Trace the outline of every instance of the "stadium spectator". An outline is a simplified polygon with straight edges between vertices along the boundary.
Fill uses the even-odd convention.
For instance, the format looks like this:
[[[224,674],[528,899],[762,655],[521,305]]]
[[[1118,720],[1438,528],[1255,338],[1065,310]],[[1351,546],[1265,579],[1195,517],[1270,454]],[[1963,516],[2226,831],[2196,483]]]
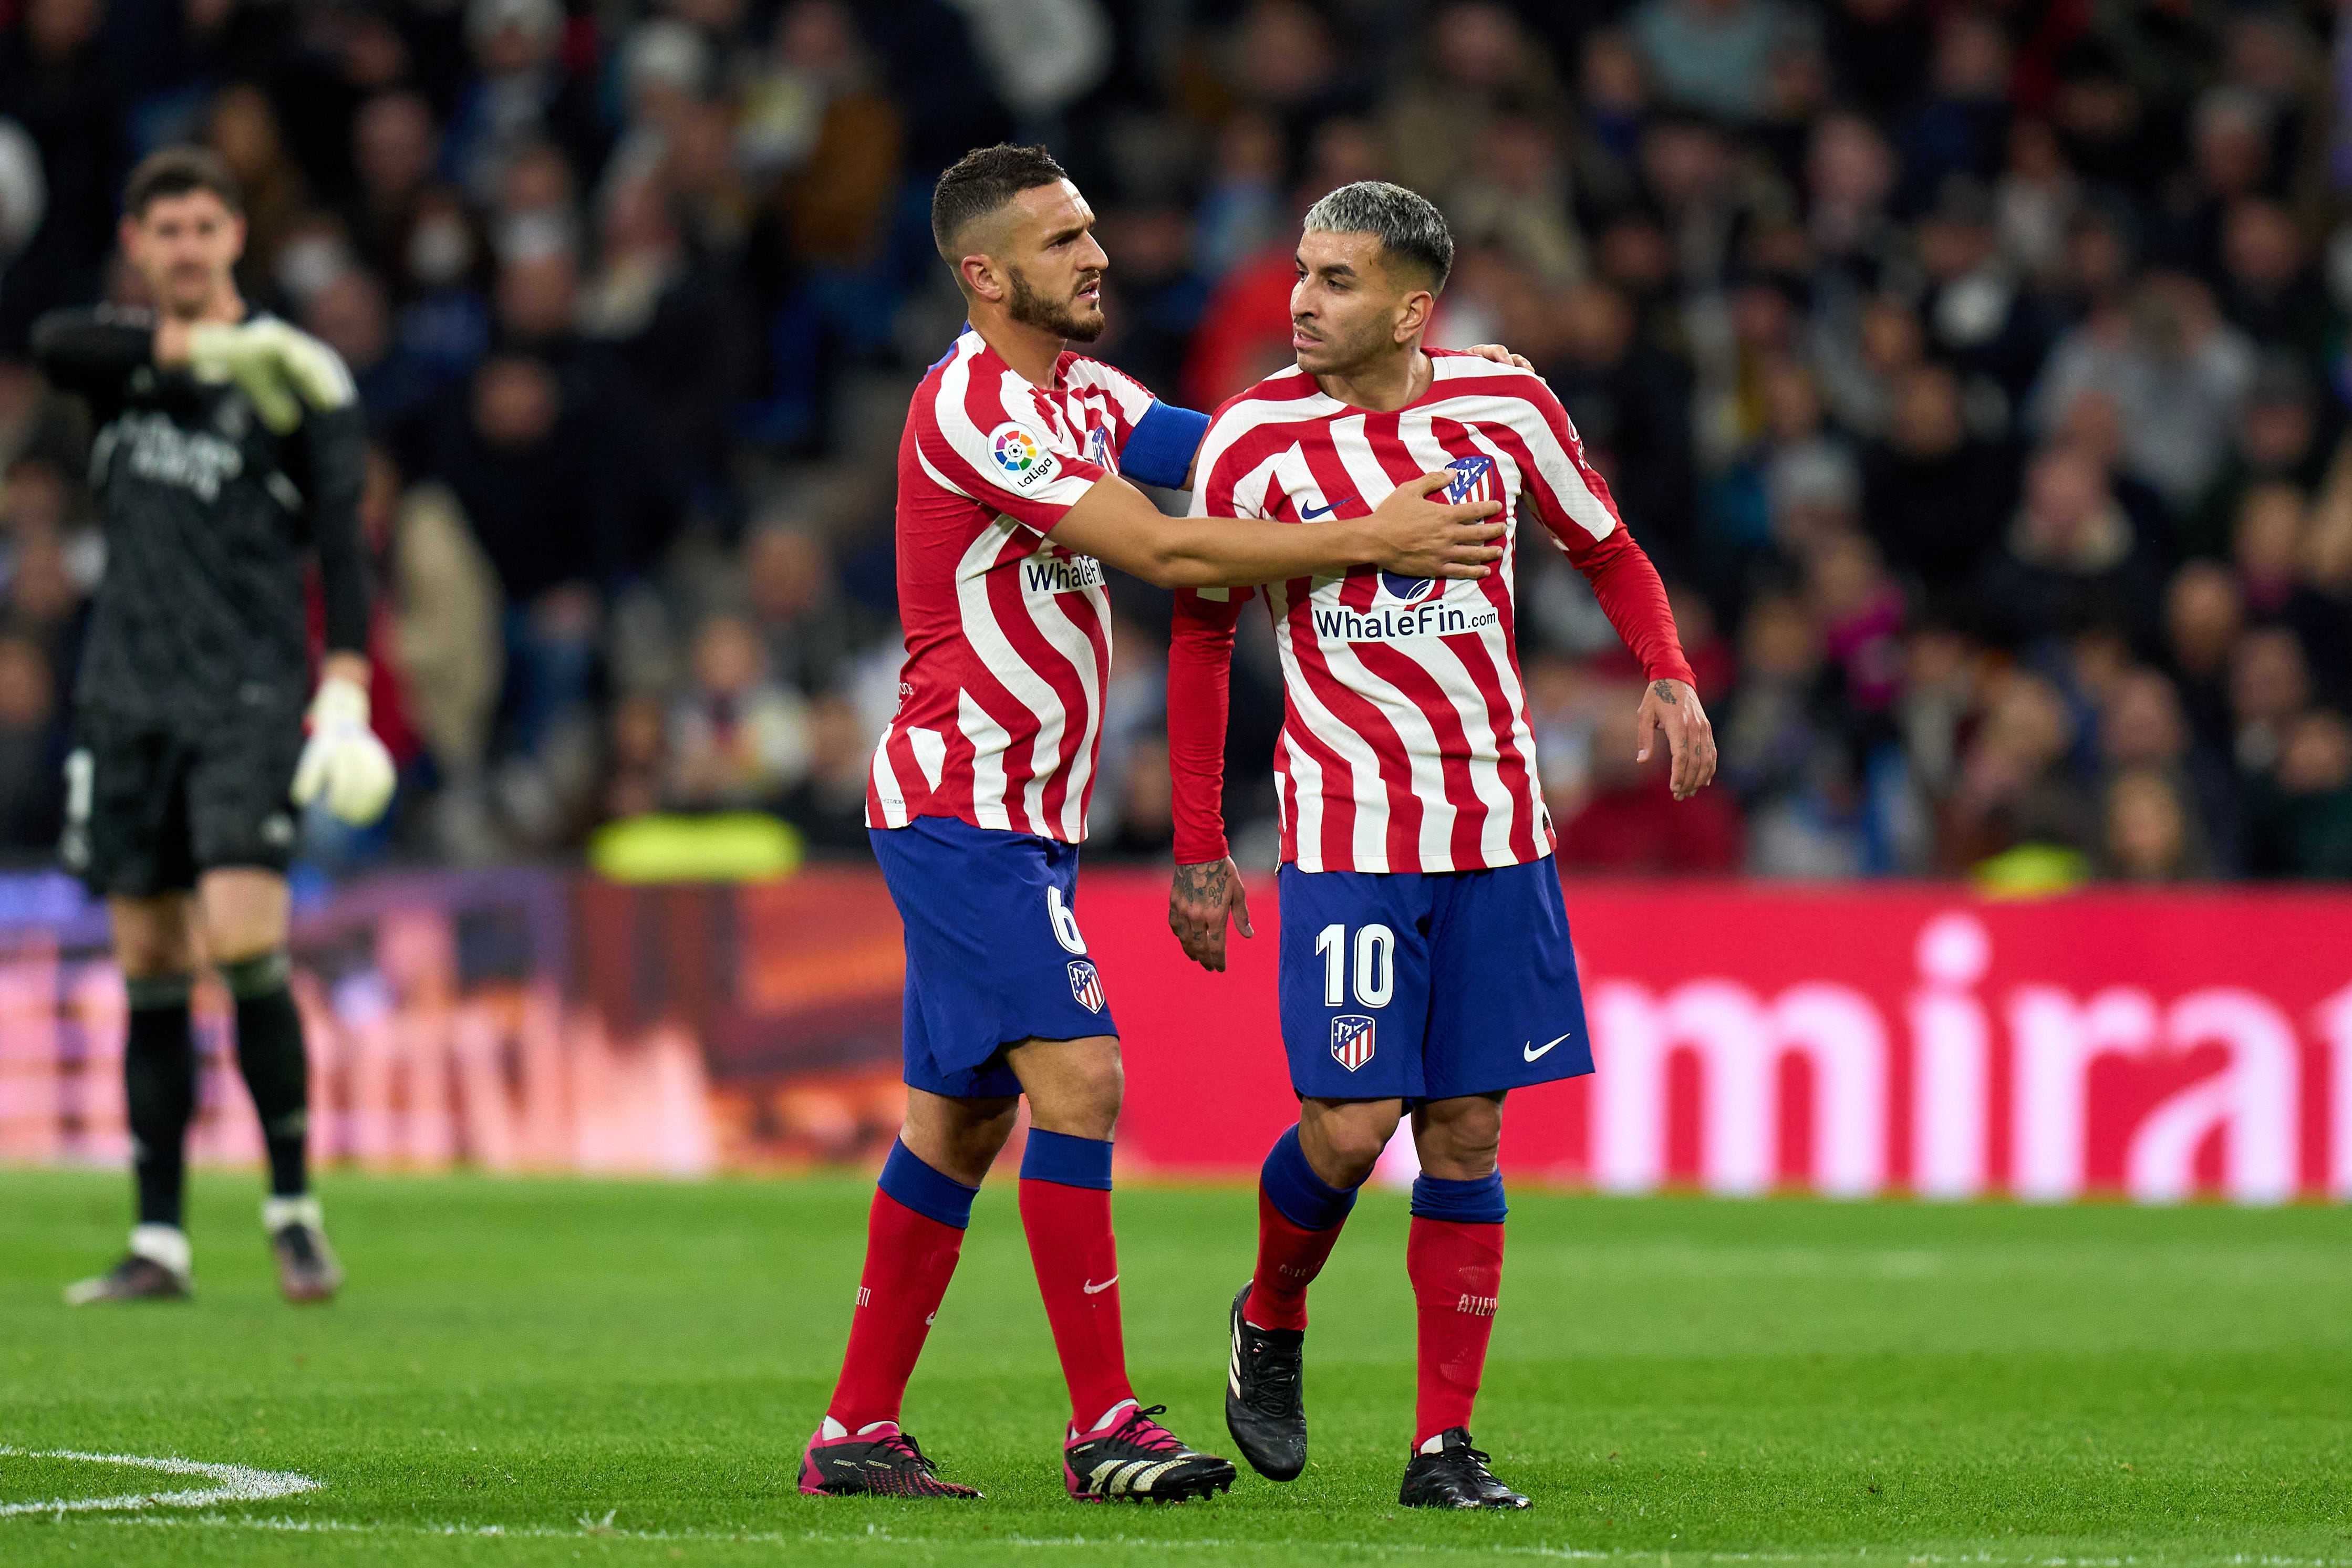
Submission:
[[[470,789],[484,774],[505,666],[499,588],[494,568],[469,528],[458,497],[441,483],[412,486],[400,499],[382,589],[394,616],[407,700],[422,743],[444,782],[452,789]]]
[[[2185,555],[2226,555],[2231,527],[2246,491],[2254,485],[2274,481],[2289,483],[2310,494],[2323,480],[2330,453],[2324,442],[2313,380],[2291,361],[2273,354],[2261,365],[2238,423],[2229,454],[2207,495],[2179,524],[2179,549]]]
[[[2256,780],[2250,789],[2248,869],[2257,875],[2342,880],[2352,876],[2352,724],[2338,711],[2316,707],[2298,716],[2289,726],[2274,779]]]
[[[1996,226],[2006,260],[2030,286],[2046,291],[2062,279],[2069,225],[2082,198],[2082,186],[2065,155],[2056,131],[2046,119],[2021,117],[2012,121],[2007,133],[2005,164],[1995,183]]]
[[[260,86],[235,82],[215,98],[202,140],[220,155],[240,184],[248,238],[239,271],[241,287],[266,298],[273,285],[284,286],[279,253],[309,205],[310,196],[303,176],[285,145],[277,111]]]
[[[2256,360],[2251,341],[2219,317],[2207,287],[2192,277],[2175,272],[2152,274],[2137,287],[2125,308],[2097,312],[2055,343],[2033,396],[2047,420],[2064,409],[2076,391],[2088,385],[2105,388],[2115,397],[2124,419],[2131,469],[2156,487],[2176,511],[2192,506],[2217,476],[2226,455],[2226,442],[2252,385]]]
[[[1748,617],[1738,685],[1718,730],[1724,781],[1737,793],[1747,817],[1747,869],[1762,875],[1814,876],[1852,874],[1860,869],[1844,759],[1838,749],[1833,700],[1822,681],[1825,660],[1821,627],[1811,608],[1793,597],[1767,597],[1755,601]]]
[[[1116,831],[1102,842],[1102,853],[1113,858],[1137,860],[1166,860],[1174,841],[1174,822],[1167,744],[1163,736],[1148,735],[1137,737],[1127,752],[1116,805]]]
[[[2151,769],[2125,772],[2106,786],[2099,861],[2104,873],[2116,879],[2147,883],[2189,880],[2206,875],[2207,863],[2192,817],[2175,778]]]
[[[1944,871],[1958,873],[2021,844],[2085,851],[2095,843],[2093,810],[2069,765],[2074,727],[2063,695],[2040,675],[2011,674],[1990,703],[1981,724],[1962,756],[1939,834],[1939,854]]]
[[[706,619],[694,636],[689,689],[673,705],[669,718],[665,805],[693,809],[772,804],[802,781],[812,762],[811,718],[803,697],[772,680],[758,636],[749,622],[735,615],[719,614]]]
[[[64,687],[104,555],[87,530],[89,440],[17,360],[31,315],[68,301],[141,302],[139,278],[110,254],[120,179],[131,148],[208,139],[247,185],[252,292],[344,353],[375,437],[406,476],[384,564],[430,800],[388,853],[468,858],[568,842],[580,821],[670,787],[672,706],[692,692],[695,632],[714,611],[748,622],[774,687],[808,705],[810,772],[781,795],[818,849],[856,852],[853,755],[890,702],[892,578],[881,475],[906,390],[961,319],[916,214],[933,172],[965,149],[1026,126],[1076,159],[1112,251],[1105,356],[1205,409],[1286,361],[1292,226],[1307,202],[1349,179],[1399,178],[1445,205],[1464,247],[1438,327],[1448,341],[1500,334],[1539,361],[1634,533],[1668,570],[1695,666],[1727,723],[1780,742],[1790,713],[1811,766],[1753,765],[1739,850],[1628,862],[1927,870],[1976,864],[2038,813],[2104,872],[2167,864],[2279,874],[2327,856],[2284,848],[2330,791],[2281,784],[2311,714],[2352,703],[2352,504],[2336,104],[2324,84],[2334,26],[2322,12],[2102,4],[2027,28],[2000,10],[1894,0],[1654,0],[1597,12],[1458,0],[1360,13],[1301,0],[1171,11],[1055,0],[1050,48],[1015,5],[471,0],[445,16],[296,0],[113,10],[93,0],[26,0],[0,54],[0,599]],[[1522,659],[1558,820],[1616,811],[1644,833],[1651,807],[1606,742],[1613,634],[1577,577],[1542,547],[1521,552]],[[1245,637],[1236,668],[1233,779],[1260,779],[1280,706],[1272,653]],[[2158,776],[2186,805],[2185,862],[2156,854]],[[1271,840],[1272,795],[1235,784],[1236,841]],[[2032,740],[2048,730],[2019,680],[2041,681],[2066,737],[2053,761]],[[1758,654],[1810,622],[1810,675]],[[1106,749],[1104,842],[1118,834],[1119,742]],[[1163,624],[1166,607],[1137,590],[1122,614]]]
[[[1727,873],[1741,864],[1742,831],[1738,805],[1726,790],[1708,790],[1676,803],[1664,768],[1639,768],[1633,760],[1638,748],[1633,718],[1642,696],[1639,683],[1612,682],[1588,699],[1596,719],[1590,747],[1590,787],[1578,810],[1558,822],[1558,862],[1566,870],[1618,873]]]
[[[621,820],[657,810],[666,803],[666,780],[670,770],[667,752],[668,717],[660,700],[649,695],[623,695],[614,704],[606,719],[605,774],[601,802],[602,815],[609,820]]]
[[[1797,17],[1772,0],[1644,0],[1632,12],[1630,26],[1662,98],[1675,106],[1704,113],[1735,125],[1759,119],[1766,107],[1766,88],[1776,55],[1796,43]]]
[[[2247,489],[2239,505],[2231,540],[2231,556],[2249,613],[2258,622],[2275,622],[2286,616],[2297,591],[2296,575],[2305,519],[2304,496],[2291,484],[2273,481]]]
[[[2011,72],[2010,42],[2000,24],[1987,11],[1956,8],[1930,20],[1926,8],[1900,0],[1890,5],[1884,0],[1851,0],[1832,12],[1832,57],[1840,21],[1867,10],[1888,14],[1889,22],[1913,37],[1933,28],[1934,45],[1924,94],[1915,97],[1903,87],[1904,73],[1882,70],[1871,73],[1868,87],[1849,74],[1860,92],[1875,91],[1872,112],[1890,126],[1903,165],[1903,207],[1916,212],[1957,178],[1980,183],[1991,182],[2004,163],[2013,110],[2007,93]],[[2000,225],[1989,201],[1985,219],[1997,232]],[[1879,96],[1891,91],[1898,95],[1891,100]]]
[[[2101,766],[2110,784],[2127,775],[2157,773],[2169,779],[2192,812],[2193,837],[2202,847],[2210,868],[2225,875],[2236,873],[2241,862],[2237,783],[2229,765],[2211,752],[2194,747],[2177,692],[2168,679],[2156,669],[2142,667],[2127,672],[2116,682],[2100,714],[2098,741]]]
[[[746,536],[740,550],[740,568],[749,615],[762,643],[768,671],[777,680],[809,695],[830,692],[848,679],[853,661],[875,640],[879,631],[864,607],[841,591],[829,548],[821,535],[795,521],[790,513],[776,513],[761,519]]]
[[[100,0],[27,0],[19,25],[0,35],[0,103],[37,149],[42,172],[43,214],[39,225],[8,266],[6,290],[0,292],[0,352],[23,355],[32,319],[47,308],[86,300],[112,245],[120,182],[127,167],[124,109],[117,74],[97,41],[104,9]]]
[[[1438,6],[1430,21],[1425,47],[1414,52],[1407,71],[1385,99],[1382,119],[1395,179],[1438,200],[1468,176],[1497,116],[1529,115],[1550,129],[1567,121],[1567,106],[1555,65],[1545,50],[1534,46],[1513,9],[1491,0],[1460,0]]]
[[[1895,382],[1885,438],[1864,454],[1863,520],[1892,567],[1912,573],[1928,591],[1951,591],[1969,581],[2001,539],[2000,519],[2011,515],[2016,489],[2012,460],[2003,447],[1972,434],[1968,425],[1958,379],[1948,366],[1924,361],[1903,371]]]
[[[815,698],[809,716],[809,769],[799,786],[783,796],[777,805],[778,812],[800,830],[806,847],[814,853],[866,853],[868,849],[864,813],[871,766],[873,737],[854,702],[845,693],[832,692]]]
[[[600,493],[589,427],[565,398],[553,371],[541,360],[520,353],[488,360],[473,379],[469,395],[446,411],[427,471],[447,486],[497,578],[505,607],[505,657],[509,674],[508,706],[513,748],[529,753],[545,742],[558,721],[575,716],[589,700],[603,614],[600,590],[614,556],[608,497]]]
[[[2232,649],[2228,688],[2232,726],[2232,754],[2242,774],[2255,781],[2274,775],[2284,755],[2288,731],[2312,697],[2309,669],[2298,638],[2284,627],[2256,627],[2246,633]]]
[[[1989,619],[2013,647],[2058,637],[2088,624],[2105,623],[2123,628],[2137,651],[2149,654],[2158,643],[2155,613],[2162,580],[2160,567],[2107,486],[2105,470],[2093,456],[2068,445],[2043,448],[2028,465],[2022,503],[1976,591]]]
[[[1634,303],[1622,287],[1594,281],[1570,290],[1560,305],[1561,347],[1559,357],[1542,366],[1584,440],[1588,453],[1608,478],[1634,534],[1654,555],[1673,563],[1690,559],[1695,553],[1697,517],[1689,368],[1641,333]]]
[[[469,0],[465,11],[466,31],[475,71],[454,112],[444,152],[445,163],[473,201],[486,202],[494,196],[502,162],[516,149],[543,136],[557,142],[585,181],[600,173],[607,143],[593,103],[593,85],[576,77],[562,56],[563,12],[557,0]]]
[[[1899,638],[1906,613],[1902,591],[1886,571],[1875,546],[1858,532],[1848,530],[1825,537],[1804,555],[1808,601],[1822,632],[1823,652],[1835,674],[1842,699],[1860,714],[1881,714],[1887,710],[1900,691]]]
[[[577,305],[579,327],[586,338],[605,345],[643,422],[635,426],[657,462],[688,487],[715,486],[726,463],[730,411],[747,388],[745,326],[736,291],[724,273],[690,246],[678,214],[656,174],[647,173],[610,182],[599,202],[599,266],[582,291]]]
[[[383,290],[373,275],[359,267],[345,267],[310,292],[302,311],[303,326],[341,354],[354,378],[372,438],[407,446],[414,444],[417,420],[443,388],[441,379],[394,337]]]
[[[2227,672],[2231,652],[2244,629],[2244,604],[2233,573],[2216,562],[2193,560],[2176,572],[2168,588],[2164,609],[2169,668],[2179,684],[2196,740],[2226,757],[2231,751],[2231,728],[2228,716]]]
[[[352,160],[356,172],[357,193],[346,209],[346,225],[368,265],[381,277],[400,277],[423,199],[433,181],[442,148],[430,103],[417,91],[395,90],[379,94],[363,104],[354,118]]]
[[[63,733],[58,721],[58,701],[47,657],[38,642],[17,632],[0,633],[0,854],[13,860],[45,857],[53,852],[62,822],[65,790]]]

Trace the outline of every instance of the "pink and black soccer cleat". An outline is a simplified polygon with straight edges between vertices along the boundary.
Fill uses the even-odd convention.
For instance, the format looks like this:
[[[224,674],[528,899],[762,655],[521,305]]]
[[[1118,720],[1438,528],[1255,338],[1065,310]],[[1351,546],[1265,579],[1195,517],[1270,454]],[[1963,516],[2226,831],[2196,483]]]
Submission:
[[[974,1488],[939,1479],[932,1461],[922,1453],[914,1439],[901,1432],[895,1423],[882,1423],[860,1432],[828,1436],[824,1427],[838,1425],[827,1419],[812,1437],[803,1453],[798,1490],[803,1494],[840,1497],[863,1494],[910,1498],[978,1499],[982,1495]]]
[[[1065,1444],[1065,1486],[1075,1500],[1180,1501],[1203,1498],[1230,1490],[1237,1472],[1226,1459],[1192,1450],[1152,1418],[1165,1412],[1164,1405],[1140,1408],[1127,1403],[1107,1425],[1082,1435],[1072,1427]]]

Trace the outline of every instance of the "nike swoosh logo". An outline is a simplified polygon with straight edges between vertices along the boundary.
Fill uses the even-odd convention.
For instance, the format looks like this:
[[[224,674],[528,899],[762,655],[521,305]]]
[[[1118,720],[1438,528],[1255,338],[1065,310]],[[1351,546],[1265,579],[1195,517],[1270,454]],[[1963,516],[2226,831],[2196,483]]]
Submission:
[[[1317,520],[1330,514],[1335,508],[1337,503],[1328,503],[1318,508],[1311,507],[1302,507],[1300,515],[1303,520]]]
[[[1115,1274],[1110,1279],[1099,1284],[1096,1284],[1089,1281],[1082,1281],[1082,1290],[1088,1295],[1097,1294],[1109,1289],[1118,1283],[1118,1276]]]
[[[1523,1057],[1526,1061],[1532,1062],[1539,1059],[1570,1037],[1571,1030],[1552,1040],[1540,1048],[1535,1047],[1531,1041],[1523,1044]]]

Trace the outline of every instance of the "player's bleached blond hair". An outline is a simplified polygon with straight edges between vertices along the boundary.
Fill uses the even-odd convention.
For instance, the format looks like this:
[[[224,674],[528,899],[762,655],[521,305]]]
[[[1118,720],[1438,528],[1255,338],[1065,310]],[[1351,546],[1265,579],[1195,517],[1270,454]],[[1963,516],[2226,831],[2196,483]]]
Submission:
[[[1450,274],[1455,250],[1449,226],[1435,205],[1413,191],[1386,181],[1360,181],[1338,188],[1316,202],[1305,216],[1304,231],[1371,235],[1379,240],[1386,256],[1401,260],[1425,275],[1430,293],[1441,294]]]

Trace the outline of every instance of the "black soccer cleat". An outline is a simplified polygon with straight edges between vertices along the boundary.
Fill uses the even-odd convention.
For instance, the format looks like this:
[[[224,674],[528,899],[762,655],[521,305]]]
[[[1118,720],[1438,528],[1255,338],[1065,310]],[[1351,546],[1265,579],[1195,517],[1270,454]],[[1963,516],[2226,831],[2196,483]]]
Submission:
[[[1465,1427],[1450,1428],[1439,1436],[1440,1448],[1434,1452],[1416,1452],[1408,1463],[1398,1499],[1402,1506],[1462,1509],[1522,1510],[1530,1507],[1530,1500],[1502,1484],[1486,1469],[1487,1454],[1475,1448]]]
[[[1259,1328],[1243,1316],[1252,1288],[1246,1283],[1234,1299],[1229,1313],[1230,1355],[1225,1412],[1228,1429],[1244,1459],[1263,1477],[1281,1483],[1292,1480],[1304,1471],[1308,1439],[1302,1389],[1303,1331]]]
[[[915,1440],[889,1423],[887,1428],[828,1438],[822,1425],[804,1450],[798,1489],[804,1495],[838,1497],[858,1495],[943,1499],[979,1499],[982,1495],[976,1489],[938,1479],[933,1462],[922,1453]]]
[[[65,1289],[65,1302],[73,1306],[146,1301],[184,1301],[194,1294],[190,1277],[146,1256],[130,1253],[107,1273],[76,1282]]]
[[[272,1249],[278,1262],[281,1292],[290,1303],[312,1303],[331,1301],[344,1281],[343,1272],[321,1228],[299,1221],[281,1228],[271,1235]]]
[[[1164,1405],[1139,1408],[1131,1406],[1108,1428],[1081,1435],[1072,1428],[1065,1443],[1065,1487],[1074,1500],[1179,1501],[1201,1499],[1230,1490],[1237,1472],[1228,1460],[1192,1450],[1152,1418],[1165,1412]]]

